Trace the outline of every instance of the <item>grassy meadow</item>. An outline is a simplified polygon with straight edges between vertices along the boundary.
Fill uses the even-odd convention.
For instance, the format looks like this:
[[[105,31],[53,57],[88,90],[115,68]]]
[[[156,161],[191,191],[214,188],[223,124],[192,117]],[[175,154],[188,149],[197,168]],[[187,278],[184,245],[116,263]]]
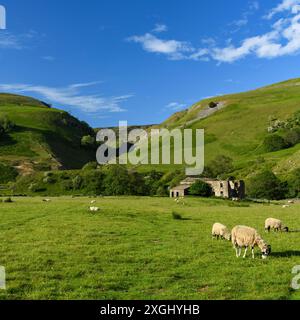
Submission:
[[[95,213],[89,212],[91,198],[76,198],[66,197],[52,198],[51,202],[45,204],[40,197],[32,198],[14,198],[14,203],[0,203],[0,264],[6,268],[6,290],[0,290],[0,299],[300,299],[300,292],[290,288],[292,267],[300,264],[300,220],[299,216],[300,204],[295,204],[286,209],[282,209],[282,203],[264,204],[234,204],[226,200],[191,198],[185,199],[185,205],[175,203],[172,199],[164,198],[130,197],[113,197],[97,198],[96,204],[101,210]],[[251,259],[250,251],[247,259],[237,258],[230,242],[211,240],[211,227],[214,222],[222,222],[230,228],[238,224],[245,224],[257,228],[265,240],[272,244],[272,253],[269,259],[262,260],[257,248],[255,260]],[[282,219],[291,229],[291,233],[264,233],[264,221],[268,216]],[[172,210],[183,216],[182,220],[173,219]]]

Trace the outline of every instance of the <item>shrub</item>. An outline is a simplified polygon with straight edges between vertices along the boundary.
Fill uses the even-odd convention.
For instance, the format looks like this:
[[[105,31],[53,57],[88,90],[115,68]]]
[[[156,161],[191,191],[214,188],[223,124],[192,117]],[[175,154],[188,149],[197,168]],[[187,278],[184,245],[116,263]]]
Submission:
[[[287,192],[287,185],[285,182],[281,182],[279,178],[271,171],[264,171],[250,178],[248,185],[248,192],[249,196],[255,198],[260,199],[275,200],[279,200],[284,198]]]
[[[57,181],[53,178],[54,177],[48,176],[43,179],[43,183],[48,184],[53,184]]]
[[[218,103],[212,101],[209,103],[209,107],[212,108],[216,108],[218,105]]]
[[[0,183],[4,183],[3,184],[10,182],[10,181],[14,181],[18,175],[18,173],[16,169],[10,166],[3,164],[0,163]]]
[[[297,128],[289,130],[284,136],[284,139],[286,146],[291,147],[299,143],[300,141],[300,129]]]
[[[5,133],[9,132],[15,128],[15,124],[5,116],[6,117],[1,117],[0,120],[0,133]]]
[[[285,140],[280,136],[276,134],[273,134],[268,136],[264,139],[263,144],[264,150],[267,152],[273,152],[278,151],[283,149],[287,147]]]
[[[82,184],[83,180],[81,176],[78,175],[72,179],[73,189],[76,190],[80,189]]]
[[[291,177],[288,182],[289,190],[289,196],[292,197],[299,197],[300,195],[300,170],[299,168],[295,170],[292,173]]]
[[[205,182],[201,180],[198,180],[190,187],[189,192],[191,195],[195,195],[205,197],[209,197],[211,196],[213,192],[211,186]]]
[[[9,197],[7,198],[6,198],[2,201],[5,203],[11,203],[14,201]]]
[[[172,215],[173,219],[178,220],[182,220],[182,216],[178,213],[174,211],[172,211]]]
[[[89,162],[82,167],[82,170],[93,170],[97,169],[98,165],[99,164],[95,161],[91,162]]]
[[[227,174],[233,171],[234,170],[233,161],[231,158],[223,155],[219,155],[217,156],[216,156],[214,160],[213,160],[209,163],[208,167],[205,168],[205,172],[206,176],[210,176],[211,177],[216,178],[221,175]]]

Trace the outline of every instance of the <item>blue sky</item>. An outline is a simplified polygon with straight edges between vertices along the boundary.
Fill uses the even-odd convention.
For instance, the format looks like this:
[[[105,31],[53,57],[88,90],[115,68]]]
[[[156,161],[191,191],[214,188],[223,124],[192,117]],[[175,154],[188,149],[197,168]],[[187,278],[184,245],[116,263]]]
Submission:
[[[186,108],[201,98],[252,89],[268,84],[300,76],[299,66],[300,58],[300,0],[261,0],[257,1],[219,0],[94,0],[59,0],[0,0],[0,4],[6,8],[7,30],[0,30],[0,91],[11,92],[37,97],[65,110],[96,127],[117,125],[119,120],[126,120],[131,124],[145,124],[162,122],[174,112]]]

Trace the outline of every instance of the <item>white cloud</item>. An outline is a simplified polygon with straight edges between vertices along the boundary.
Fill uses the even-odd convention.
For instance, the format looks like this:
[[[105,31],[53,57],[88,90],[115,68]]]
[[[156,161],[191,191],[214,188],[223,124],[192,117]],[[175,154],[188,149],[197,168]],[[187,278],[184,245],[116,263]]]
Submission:
[[[75,107],[79,109],[84,112],[93,113],[102,111],[113,112],[117,112],[126,111],[121,107],[121,103],[127,100],[133,96],[131,95],[127,95],[112,97],[106,97],[98,95],[85,95],[80,93],[79,89],[85,87],[96,84],[94,83],[87,83],[75,84],[60,88],[51,87],[43,86],[38,86],[23,84],[0,84],[0,90],[8,92],[21,93],[32,93],[40,95],[44,99],[53,103],[59,104],[63,106],[68,106]]]
[[[169,104],[165,106],[165,110],[166,109],[174,111],[178,111],[183,109],[187,107],[187,105],[183,103],[176,102],[173,102],[169,103]]]
[[[8,32],[1,31],[0,34],[0,49],[22,49],[23,46],[22,45],[20,38]]]
[[[156,24],[153,30],[152,31],[152,32],[159,33],[168,31],[168,29],[167,25],[163,24]]]
[[[132,36],[126,40],[137,43],[140,43],[145,51],[155,53],[167,55],[169,59],[176,60],[184,59],[187,52],[195,51],[187,42],[178,41],[176,40],[167,40],[161,39],[149,33],[144,34],[146,35],[138,36]]]
[[[285,11],[289,11],[293,14],[297,14],[300,10],[300,0],[283,0],[278,6],[274,8],[270,11],[266,17],[268,19],[274,18],[272,17],[277,14]]]
[[[162,54],[166,55],[169,59],[176,60],[208,61],[212,59],[220,63],[222,62],[231,63],[251,55],[260,58],[274,58],[289,55],[298,54],[300,51],[300,0],[282,0],[280,4],[269,11],[268,17],[271,18],[276,14],[287,11],[287,15],[278,18],[271,26],[269,31],[265,33],[243,39],[238,45],[234,45],[231,39],[228,39],[223,47],[218,46],[213,38],[203,39],[202,43],[204,47],[198,48],[185,41],[171,40],[165,40],[157,37],[150,33],[140,36],[134,36],[128,39],[136,43],[140,43],[145,51]],[[255,10],[259,10],[259,3],[255,1],[251,3],[248,11],[244,13],[244,19],[235,22],[236,26],[241,26],[248,22],[248,17]]]

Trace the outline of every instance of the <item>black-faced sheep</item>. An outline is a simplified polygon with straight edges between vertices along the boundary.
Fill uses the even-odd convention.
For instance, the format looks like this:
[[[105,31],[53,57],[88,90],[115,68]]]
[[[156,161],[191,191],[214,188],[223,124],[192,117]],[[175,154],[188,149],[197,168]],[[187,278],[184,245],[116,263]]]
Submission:
[[[240,258],[242,246],[246,249],[244,253],[243,258],[245,258],[247,253],[248,248],[251,247],[252,251],[252,257],[254,260],[254,247],[257,246],[260,248],[262,254],[262,258],[266,260],[267,256],[271,253],[271,246],[266,243],[261,237],[255,229],[250,227],[244,226],[237,226],[232,229],[231,236],[232,244],[236,251],[236,256]]]
[[[289,230],[289,228],[285,226],[283,226],[283,224],[281,220],[272,218],[269,218],[265,220],[265,229],[268,233],[271,229],[274,229],[274,231],[281,231],[288,232]]]

